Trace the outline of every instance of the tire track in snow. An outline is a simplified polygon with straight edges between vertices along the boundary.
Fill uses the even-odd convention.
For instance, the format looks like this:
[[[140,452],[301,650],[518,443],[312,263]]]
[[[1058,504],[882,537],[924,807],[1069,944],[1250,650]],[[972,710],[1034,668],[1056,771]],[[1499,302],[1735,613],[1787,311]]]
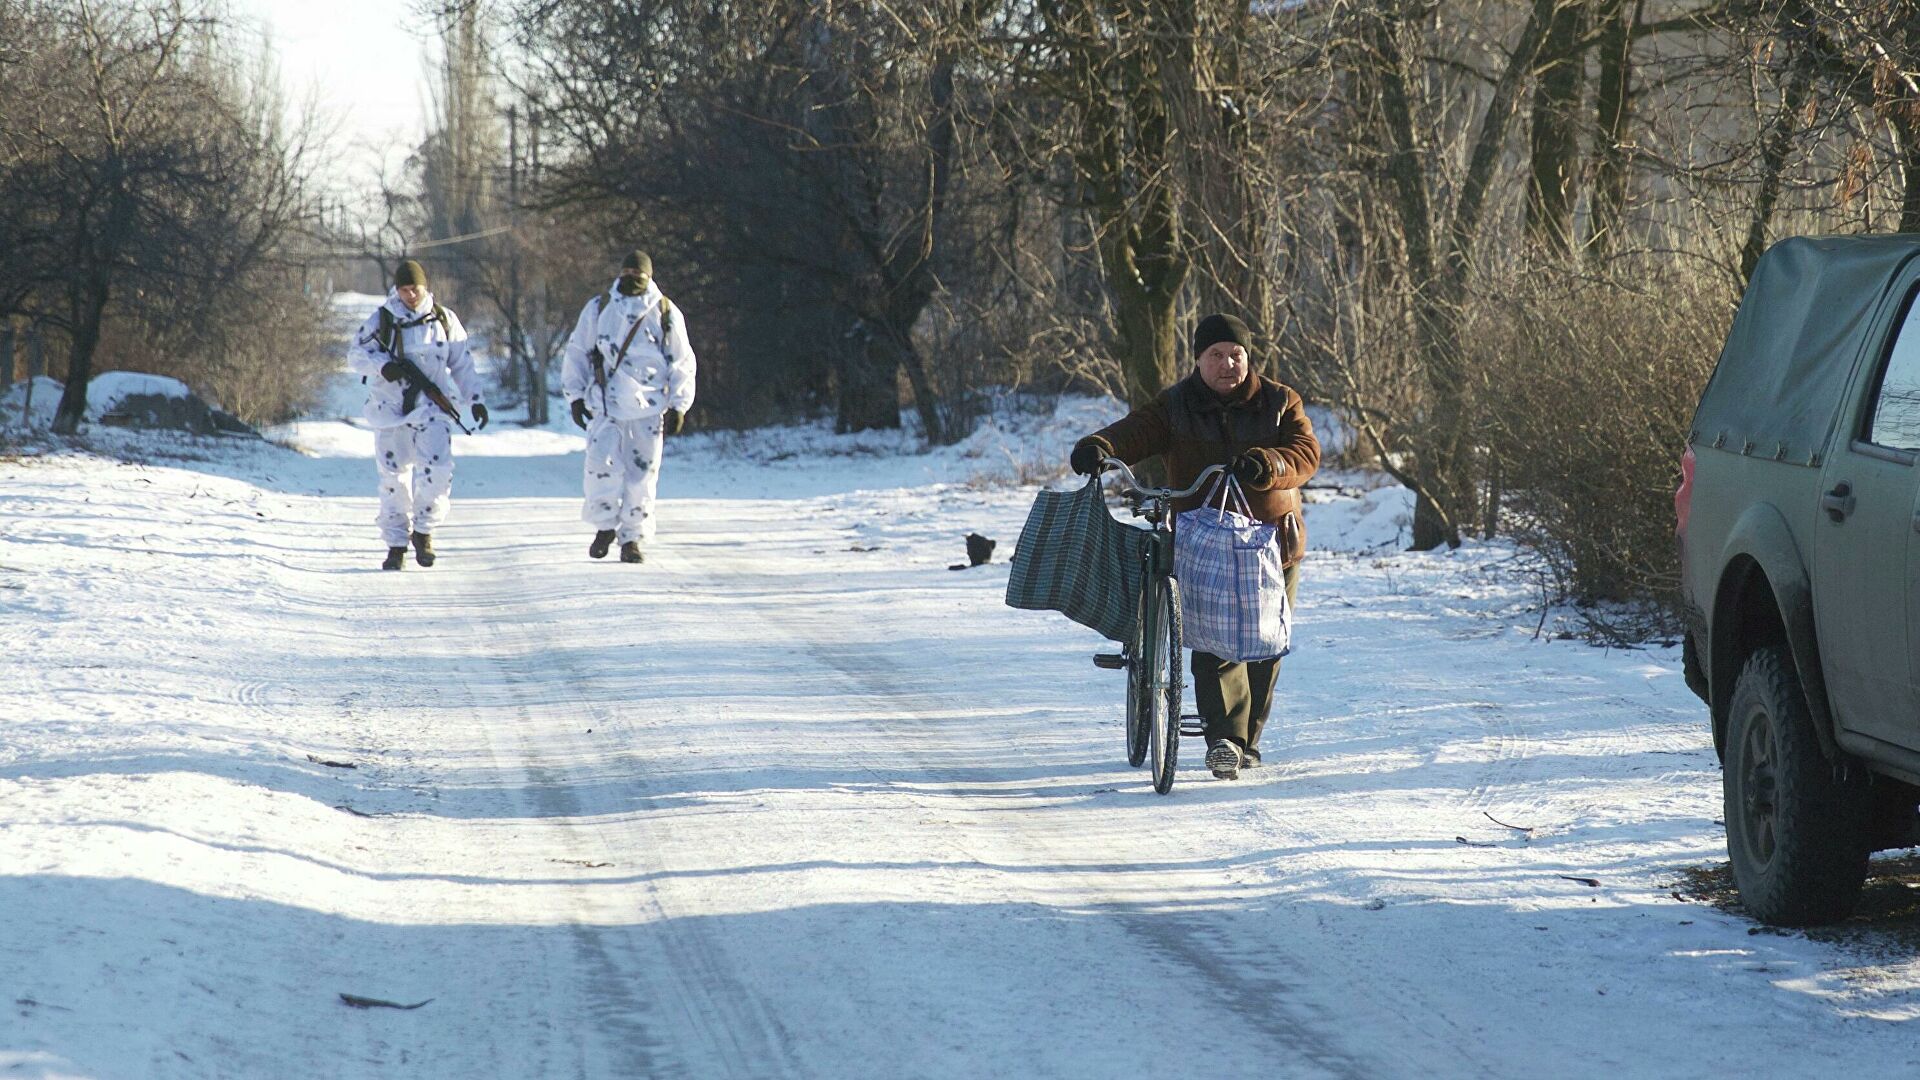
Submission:
[[[691,1077],[795,1075],[788,1036],[757,996],[729,969],[704,920],[677,918],[663,906],[658,889],[647,887],[643,912],[629,925],[606,926],[596,922],[592,911],[576,910],[567,927],[581,974],[581,998],[588,1002],[596,1039],[615,1054],[612,1073],[581,1064],[579,1076]],[[502,752],[491,728],[486,734],[499,762],[523,773],[534,821],[573,823],[608,813],[607,809],[584,804],[561,762],[591,760],[616,736],[626,745],[641,737],[604,697],[584,695],[577,689],[595,681],[570,651],[546,649],[536,630],[565,619],[567,611],[552,611],[553,599],[536,588],[494,596],[502,616],[483,621],[493,646],[484,653],[511,696],[513,744]],[[607,825],[573,825],[547,829],[565,861],[613,863],[644,877],[667,869],[646,858],[658,845],[615,835]],[[559,712],[580,718],[570,730],[602,732],[597,741],[576,733],[561,744],[533,737],[537,719]],[[639,756],[628,754],[628,791],[645,809],[661,793]],[[495,577],[521,583],[538,579],[531,554]],[[701,1033],[692,1046],[685,1032]],[[609,570],[596,563],[587,572]]]
[[[1082,885],[1081,906],[1093,910],[1180,974],[1178,981],[1203,983],[1205,998],[1234,1014],[1245,1028],[1236,1030],[1237,1042],[1258,1041],[1289,1066],[1289,1077],[1367,1078],[1426,1075],[1420,1058],[1400,1046],[1378,1045],[1359,1051],[1337,1036],[1346,1024],[1327,994],[1306,991],[1329,977],[1293,956],[1270,949],[1260,951],[1255,962],[1216,946],[1231,936],[1218,933],[1204,912],[1185,913],[1119,896],[1122,881],[1096,881]],[[863,721],[896,737],[891,755],[911,761],[918,772],[947,789],[940,799],[964,798],[980,779],[918,753],[911,746],[941,731],[940,716],[955,711],[909,675],[898,659],[879,646],[828,639],[811,620],[764,608],[753,612],[820,665],[838,674],[858,695],[887,702],[887,720]],[[674,554],[674,568],[706,579],[747,584],[759,592],[776,595],[785,583],[731,557],[715,557],[716,549],[704,549],[697,565]],[[1075,860],[1031,833],[1004,831],[995,839],[1056,865],[1071,865]],[[985,865],[972,840],[953,827],[953,847]],[[1458,1043],[1428,1060],[1471,1061],[1475,1055]],[[1109,877],[1154,871],[1144,864],[1108,864]],[[902,791],[931,809],[937,801],[914,789]],[[1057,895],[1036,898],[1036,904],[1057,905],[1061,900]],[[1396,1015],[1410,1031],[1413,1025],[1407,1017]],[[1355,987],[1356,996],[1372,991]],[[1254,974],[1254,962],[1266,971]]]

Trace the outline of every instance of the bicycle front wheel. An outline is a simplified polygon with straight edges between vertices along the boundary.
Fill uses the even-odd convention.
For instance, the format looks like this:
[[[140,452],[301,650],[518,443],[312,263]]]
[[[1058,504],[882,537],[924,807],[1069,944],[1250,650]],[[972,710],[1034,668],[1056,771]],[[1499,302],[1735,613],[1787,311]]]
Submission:
[[[1151,695],[1147,688],[1149,667],[1145,643],[1148,637],[1147,622],[1152,602],[1149,597],[1150,590],[1143,587],[1137,606],[1137,617],[1133,639],[1126,645],[1126,708],[1125,719],[1127,762],[1131,767],[1139,767],[1144,763],[1149,752],[1152,711],[1149,705]]]
[[[1149,611],[1143,612],[1142,637],[1144,642],[1146,680],[1142,688],[1141,713],[1146,715],[1154,791],[1166,795],[1173,786],[1180,734],[1180,719],[1184,685],[1182,664],[1182,632],[1177,581],[1168,576],[1150,580],[1146,589]]]

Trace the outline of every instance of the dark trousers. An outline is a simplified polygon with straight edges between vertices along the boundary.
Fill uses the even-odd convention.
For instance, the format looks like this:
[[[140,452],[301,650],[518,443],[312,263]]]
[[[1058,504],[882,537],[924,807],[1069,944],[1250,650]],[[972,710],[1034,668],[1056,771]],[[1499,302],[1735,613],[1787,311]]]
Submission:
[[[1192,654],[1190,667],[1198,709],[1205,722],[1205,738],[1209,747],[1220,741],[1232,741],[1244,749],[1257,748],[1260,735],[1268,719],[1281,658],[1244,663],[1225,660],[1213,654],[1196,650]],[[1294,605],[1297,594],[1300,567],[1298,563],[1284,571],[1289,605]]]

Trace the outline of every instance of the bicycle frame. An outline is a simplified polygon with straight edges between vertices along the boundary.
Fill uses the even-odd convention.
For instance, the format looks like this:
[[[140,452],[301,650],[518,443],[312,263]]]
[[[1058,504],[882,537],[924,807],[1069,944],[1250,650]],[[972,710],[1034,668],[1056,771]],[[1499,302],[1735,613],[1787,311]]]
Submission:
[[[1184,690],[1178,586],[1174,576],[1173,501],[1197,493],[1226,466],[1208,466],[1186,490],[1146,487],[1120,459],[1105,458],[1103,464],[1117,470],[1136,514],[1149,523],[1135,635],[1118,658],[1095,658],[1103,666],[1124,667],[1128,676],[1126,728],[1129,765],[1139,766],[1151,752],[1154,790],[1162,794],[1169,792],[1173,783],[1179,737],[1188,733],[1181,710]],[[1102,663],[1102,659],[1118,659],[1120,663]]]

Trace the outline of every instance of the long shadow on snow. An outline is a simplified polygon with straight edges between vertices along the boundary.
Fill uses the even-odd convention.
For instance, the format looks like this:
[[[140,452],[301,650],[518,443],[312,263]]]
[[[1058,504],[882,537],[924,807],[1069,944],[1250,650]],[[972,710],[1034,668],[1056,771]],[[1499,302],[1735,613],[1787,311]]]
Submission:
[[[89,830],[116,829],[177,839],[211,852],[290,859],[369,882],[424,882],[476,886],[530,887],[567,886],[589,891],[678,880],[729,879],[828,871],[861,874],[893,874],[938,871],[975,870],[1015,876],[1153,876],[1240,867],[1281,860],[1308,848],[1276,848],[1223,857],[1182,860],[1032,864],[988,862],[974,859],[858,860],[818,858],[763,864],[651,870],[623,874],[618,859],[561,876],[442,873],[381,870],[283,847],[221,840],[146,822],[111,819],[75,819],[56,822],[16,822],[21,828]]]
[[[1229,1023],[1235,1038],[1207,1044],[1210,1075],[1428,1076],[1438,1059],[1477,1077],[1537,1076],[1543,1050],[1577,1072],[1711,1076],[1751,1065],[1748,1014],[1697,1009],[1700,988],[1751,979],[1755,959],[1795,964],[1803,954],[1754,942],[1741,923],[1687,906],[1698,925],[1648,933],[1642,918],[1674,915],[1671,903],[1518,911],[1487,904],[1393,905],[1374,911],[1266,892],[1234,902],[1162,900],[1144,904],[908,901],[793,903],[773,910],[603,923],[421,923],[328,912],[271,900],[218,898],[141,879],[0,876],[0,909],[31,936],[0,935],[13,1004],[0,1052],[51,1058],[44,1075],[179,1077],[403,1073],[411,1077],[468,1076],[497,1060],[544,1068],[543,1075],[790,1075],[846,1068],[849,1031],[884,1041],[892,1060],[928,1077],[1124,1075],[1169,1052],[1169,1032],[1194,1038]],[[1497,955],[1526,939],[1532,978],[1475,978],[1470,996],[1435,985],[1422,997],[1403,997],[1405,972],[1492,971],[1474,958],[1483,942]],[[1866,1062],[1906,1046],[1896,1024],[1856,1031]],[[346,1009],[340,993],[429,1004],[414,1014]],[[1614,967],[1594,950],[1630,951],[1629,928],[1638,927],[1639,954]],[[1643,977],[1649,957],[1671,966],[1673,989]],[[1389,943],[1365,953],[1341,946],[1341,937]],[[1486,1016],[1529,1016],[1528,1024],[1472,1024]],[[1623,1023],[1634,1027],[1630,1045],[1605,1038]],[[1658,1047],[1658,1061],[1628,1052],[1627,1045]],[[1772,1061],[1791,1066],[1796,1051],[1783,1044]],[[1562,984],[1563,1008],[1538,996]],[[1601,1056],[1560,1059],[1582,1046]],[[1465,1022],[1471,1036],[1443,1036]],[[1809,1008],[1840,1011],[1809,996]]]
[[[1088,778],[1110,774],[1116,766],[1058,759],[1014,765],[988,761],[975,765],[910,763],[891,768],[859,765],[838,754],[823,753],[819,764],[782,763],[758,768],[692,754],[668,765],[669,753],[649,755],[615,752],[583,768],[546,765],[554,780],[529,779],[525,771],[458,764],[440,765],[425,757],[388,765],[377,755],[352,754],[357,770],[334,769],[284,756],[252,753],[64,755],[58,759],[17,761],[0,768],[0,781],[56,781],[98,776],[140,777],[192,773],[303,798],[350,814],[468,820],[525,820],[659,814],[696,810],[706,813],[763,813],[738,797],[826,791],[992,799],[1084,799],[1107,791]]]

